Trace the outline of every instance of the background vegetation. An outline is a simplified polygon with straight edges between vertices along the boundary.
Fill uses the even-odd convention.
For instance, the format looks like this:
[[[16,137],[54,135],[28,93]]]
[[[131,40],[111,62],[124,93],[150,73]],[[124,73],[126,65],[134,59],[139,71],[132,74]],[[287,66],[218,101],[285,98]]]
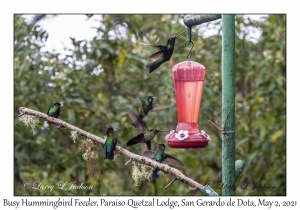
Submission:
[[[149,75],[144,67],[147,62],[147,57],[156,50],[136,42],[148,42],[154,44],[165,44],[168,38],[178,34],[185,29],[181,23],[184,15],[102,15],[97,35],[91,41],[74,39],[68,55],[62,55],[55,52],[40,52],[48,36],[47,32],[37,24],[33,26],[27,24],[20,15],[15,15],[14,29],[14,195],[201,195],[180,182],[175,182],[165,191],[164,187],[173,179],[168,175],[162,176],[157,180],[143,180],[140,186],[134,186],[131,164],[123,166],[129,159],[119,155],[114,161],[103,160],[103,151],[100,145],[92,145],[96,155],[93,163],[84,160],[82,148],[83,139],[78,139],[74,142],[69,131],[64,129],[57,129],[54,125],[44,128],[41,119],[35,135],[18,119],[19,107],[26,107],[46,113],[50,106],[57,101],[64,101],[64,106],[59,118],[101,137],[105,136],[105,128],[109,126],[118,127],[117,134],[120,146],[125,146],[127,140],[136,135],[138,131],[132,128],[130,119],[126,113],[127,109],[138,111],[138,106],[134,98],[144,99],[149,95],[157,96],[157,104],[174,104],[173,108],[150,113],[145,120],[149,127],[164,129],[176,129],[177,118],[171,70],[173,65],[186,59],[189,48],[184,48],[185,35],[179,37],[171,60]],[[245,160],[246,166],[237,183],[236,195],[286,195],[286,15],[271,15],[262,22],[255,22],[240,15],[236,15],[236,159]],[[165,149],[168,153],[177,157],[188,166],[182,172],[201,184],[213,183],[213,187],[217,193],[221,194],[221,190],[217,183],[221,181],[221,133],[207,121],[210,120],[218,124],[221,119],[221,20],[193,28],[193,40],[195,44],[192,60],[203,64],[207,70],[199,120],[199,125],[212,137],[208,147],[204,149]],[[61,181],[94,186],[92,190],[74,190],[66,191],[58,189],[49,190],[23,189],[22,184],[26,181],[38,181],[45,185],[56,185]],[[263,189],[246,190],[241,187],[243,181],[253,187],[254,182],[277,187],[273,190]],[[262,38],[254,43],[248,40],[254,27],[262,31]],[[207,28],[217,28],[218,34],[204,39],[203,34]],[[141,146],[127,148],[134,153],[141,154]],[[164,134],[158,134],[154,141],[164,143]]]

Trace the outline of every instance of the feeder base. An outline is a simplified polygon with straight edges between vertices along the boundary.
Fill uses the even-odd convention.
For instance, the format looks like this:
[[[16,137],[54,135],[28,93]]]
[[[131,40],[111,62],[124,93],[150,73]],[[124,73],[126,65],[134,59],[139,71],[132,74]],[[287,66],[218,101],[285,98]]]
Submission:
[[[172,148],[203,148],[207,146],[209,141],[200,133],[198,133],[190,135],[189,136],[188,138],[183,140],[184,141],[180,141],[175,137],[176,133],[170,135],[167,141],[168,146]]]

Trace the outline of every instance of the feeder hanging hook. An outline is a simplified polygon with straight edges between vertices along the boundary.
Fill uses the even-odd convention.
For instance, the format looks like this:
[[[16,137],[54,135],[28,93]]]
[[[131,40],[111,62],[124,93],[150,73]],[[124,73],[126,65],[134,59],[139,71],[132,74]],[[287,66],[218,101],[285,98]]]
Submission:
[[[186,28],[187,40],[185,43],[185,48],[187,43],[192,43],[192,47],[189,52],[187,56],[188,60],[189,58],[189,61],[192,55],[192,50],[194,46],[194,44],[192,40],[191,41],[192,35],[192,33],[191,26],[187,26]]]

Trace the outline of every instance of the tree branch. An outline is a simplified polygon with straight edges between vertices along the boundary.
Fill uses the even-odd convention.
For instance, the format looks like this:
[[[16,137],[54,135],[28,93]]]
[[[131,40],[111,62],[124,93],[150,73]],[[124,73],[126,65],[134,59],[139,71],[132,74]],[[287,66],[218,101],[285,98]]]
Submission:
[[[146,157],[135,154],[119,146],[116,146],[115,150],[119,153],[133,160],[142,164],[148,165],[154,168],[157,168],[165,173],[169,174],[173,176],[177,179],[193,188],[195,188],[199,190],[203,190],[204,186],[200,184],[188,177],[183,174],[178,170],[174,168],[164,164],[157,162]],[[31,115],[36,116],[42,118],[51,123],[54,124],[58,125],[59,127],[63,127],[72,131],[76,131],[83,136],[87,138],[97,142],[103,145],[105,144],[105,140],[101,138],[83,130],[68,123],[60,119],[55,118],[51,117],[44,113],[39,112],[34,110],[23,107],[19,107],[20,115]]]

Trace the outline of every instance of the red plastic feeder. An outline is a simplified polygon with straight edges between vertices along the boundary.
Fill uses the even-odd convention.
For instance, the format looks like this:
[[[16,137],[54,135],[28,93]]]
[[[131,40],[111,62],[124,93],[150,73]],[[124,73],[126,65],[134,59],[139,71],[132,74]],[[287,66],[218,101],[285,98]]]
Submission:
[[[175,133],[169,135],[167,142],[168,146],[174,148],[202,148],[208,146],[209,137],[206,133],[199,133],[198,119],[200,110],[200,106],[202,97],[202,92],[204,87],[205,67],[198,63],[191,61],[185,61],[175,65],[172,69],[175,90],[176,102],[178,117],[178,124]]]

